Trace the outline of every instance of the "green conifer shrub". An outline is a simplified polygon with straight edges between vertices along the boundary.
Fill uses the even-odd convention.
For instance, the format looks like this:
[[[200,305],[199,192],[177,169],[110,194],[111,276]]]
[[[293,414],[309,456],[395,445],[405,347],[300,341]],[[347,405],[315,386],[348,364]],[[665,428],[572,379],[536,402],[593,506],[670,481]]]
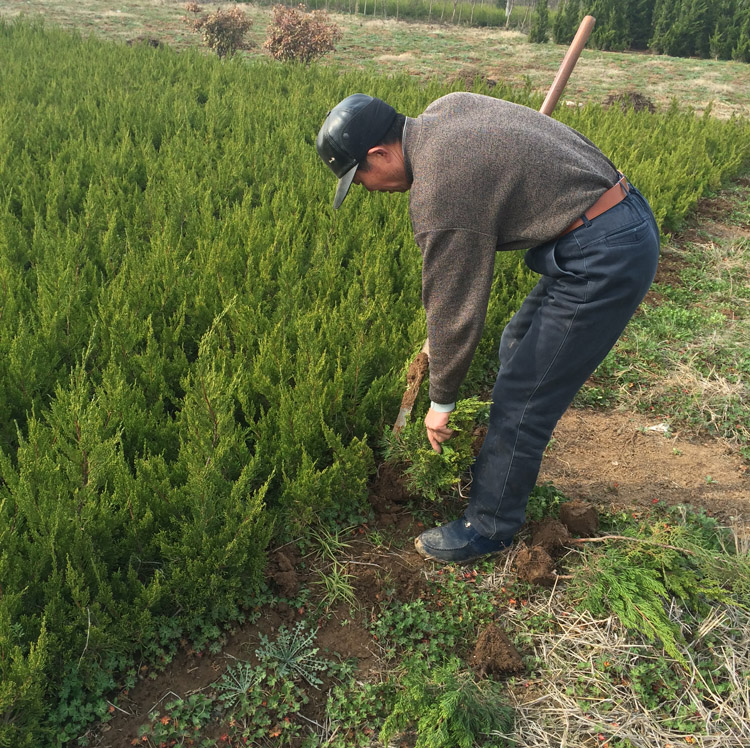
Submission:
[[[386,430],[383,436],[383,450],[385,459],[403,466],[408,488],[412,492],[434,501],[455,489],[472,463],[474,458],[473,443],[475,438],[475,427],[486,424],[488,420],[490,403],[480,401],[476,396],[458,402],[447,425],[455,432],[450,440],[441,445],[441,453],[435,452],[427,439],[422,418],[413,417],[398,434]]]
[[[580,0],[565,0],[558,5],[552,21],[552,37],[556,44],[571,44],[581,20],[581,13]]]
[[[509,732],[513,723],[513,709],[503,702],[498,683],[488,679],[479,684],[470,671],[461,670],[461,661],[454,657],[434,668],[429,668],[422,659],[411,658],[405,665],[395,706],[384,722],[378,739],[386,745],[392,738],[410,728],[416,728],[417,736],[415,748],[472,748],[491,731]]]
[[[534,14],[529,32],[528,39],[530,43],[546,43],[549,39],[549,31],[550,24],[548,0],[537,0]]]

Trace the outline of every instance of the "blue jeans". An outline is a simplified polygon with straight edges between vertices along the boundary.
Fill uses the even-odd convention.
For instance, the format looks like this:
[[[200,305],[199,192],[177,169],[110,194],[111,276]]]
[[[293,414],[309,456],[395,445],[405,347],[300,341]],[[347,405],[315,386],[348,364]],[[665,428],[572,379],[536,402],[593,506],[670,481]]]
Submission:
[[[578,391],[613,346],[654,280],[659,252],[659,232],[652,211],[643,196],[632,186],[628,196],[614,207],[566,235],[527,251],[524,262],[542,277],[503,331],[499,350],[500,366],[493,392],[488,433],[472,469],[473,479],[466,516],[479,533],[489,538],[511,538],[524,523],[527,500],[538,476],[542,457],[556,424]]]

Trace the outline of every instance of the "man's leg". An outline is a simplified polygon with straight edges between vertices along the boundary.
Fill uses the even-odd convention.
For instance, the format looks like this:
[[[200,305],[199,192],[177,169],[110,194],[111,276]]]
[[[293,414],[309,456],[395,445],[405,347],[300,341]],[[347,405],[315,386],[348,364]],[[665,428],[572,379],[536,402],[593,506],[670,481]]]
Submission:
[[[421,553],[437,560],[469,560],[507,545],[524,521],[526,504],[537,477],[542,456],[556,423],[576,393],[610,350],[653,281],[658,255],[658,232],[649,207],[635,189],[627,199],[614,208],[566,236],[527,252],[527,264],[544,276],[505,331],[501,345],[502,360],[494,390],[488,433],[473,469],[471,496],[465,519],[425,532],[416,543]]]

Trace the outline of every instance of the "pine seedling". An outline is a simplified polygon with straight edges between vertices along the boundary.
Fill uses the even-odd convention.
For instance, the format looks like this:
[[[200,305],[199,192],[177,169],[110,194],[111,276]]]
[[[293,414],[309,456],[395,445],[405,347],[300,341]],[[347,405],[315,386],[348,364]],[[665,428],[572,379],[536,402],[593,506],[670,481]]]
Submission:
[[[405,671],[393,710],[384,722],[379,738],[385,746],[396,735],[415,728],[418,737],[414,748],[474,748],[480,737],[494,731],[507,734],[512,728],[514,711],[502,701],[499,685],[489,680],[479,684],[470,671],[462,671],[460,659],[452,658],[443,665],[430,670],[423,661],[413,659],[405,664]]]
[[[481,401],[476,396],[458,402],[447,425],[455,431],[450,440],[442,444],[442,453],[437,453],[431,448],[421,419],[412,419],[398,435],[388,431],[384,435],[382,445],[385,461],[406,464],[404,472],[409,490],[435,501],[456,487],[474,460],[473,444],[475,427],[488,421],[490,403]]]

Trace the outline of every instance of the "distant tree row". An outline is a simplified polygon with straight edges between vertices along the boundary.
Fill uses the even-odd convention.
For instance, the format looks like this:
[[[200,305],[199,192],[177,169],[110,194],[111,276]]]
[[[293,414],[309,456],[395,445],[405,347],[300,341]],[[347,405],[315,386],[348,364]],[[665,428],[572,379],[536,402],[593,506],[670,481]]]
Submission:
[[[692,56],[750,62],[750,0],[560,0],[554,14],[548,14],[548,0],[538,0],[531,36],[532,41],[545,41],[551,36],[557,43],[570,43],[584,14],[596,17],[596,25],[591,37],[590,46],[606,50],[649,49],[658,53],[686,57]]]

